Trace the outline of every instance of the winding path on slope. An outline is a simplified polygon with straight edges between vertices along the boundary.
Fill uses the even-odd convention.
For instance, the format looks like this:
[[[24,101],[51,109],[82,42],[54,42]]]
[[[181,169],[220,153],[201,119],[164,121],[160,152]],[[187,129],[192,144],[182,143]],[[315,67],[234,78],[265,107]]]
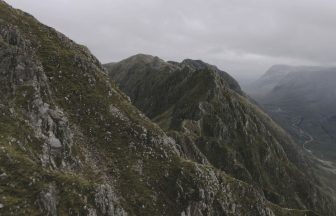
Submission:
[[[300,127],[299,126],[303,120],[303,118],[299,119],[301,120],[295,122],[295,121],[291,124],[294,129],[298,131],[299,131],[299,135],[302,137],[305,137],[309,139],[305,140],[303,144],[302,145],[304,150],[313,155],[314,155],[312,151],[307,148],[306,145],[314,141],[315,140],[309,133],[305,131]],[[322,160],[321,158],[317,157],[315,157],[318,162],[322,165],[322,168],[335,174],[336,174],[336,164],[330,161]]]
[[[306,147],[307,145],[308,144],[314,141],[314,139],[309,133],[305,131],[299,126],[302,122],[305,119],[302,117],[300,117],[299,120],[295,121],[292,122],[291,125],[293,128],[299,132],[299,136],[302,137],[307,138],[309,139],[306,139],[302,145],[304,150],[305,150],[311,154],[312,154],[312,151],[310,150]]]

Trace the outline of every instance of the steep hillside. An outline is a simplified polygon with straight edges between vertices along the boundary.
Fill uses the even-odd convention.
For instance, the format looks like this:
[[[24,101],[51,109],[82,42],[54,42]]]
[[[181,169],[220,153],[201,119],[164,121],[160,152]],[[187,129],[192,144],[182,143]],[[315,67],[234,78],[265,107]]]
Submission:
[[[254,98],[278,121],[294,136],[294,138],[306,148],[311,150],[317,155],[323,158],[336,161],[336,123],[335,119],[336,113],[336,89],[335,85],[336,79],[336,68],[312,67],[293,67],[292,72],[289,73],[280,80],[275,81],[273,87],[267,91],[264,91],[263,95],[257,94],[253,91],[248,93]]]
[[[130,96],[133,103],[149,117],[160,125],[170,136],[174,137],[182,153],[191,160],[207,165],[211,165],[229,174],[262,190],[267,198],[278,205],[294,208],[310,208],[322,213],[328,207],[319,201],[327,199],[320,190],[321,185],[309,168],[311,159],[305,154],[301,153],[289,136],[255,105],[251,104],[241,91],[239,86],[228,74],[200,61],[185,60],[181,63],[171,62],[166,62],[156,57],[140,54],[111,65],[106,65],[111,78],[117,81],[121,89]],[[319,210],[321,204],[325,206]],[[320,196],[317,200],[314,196]],[[328,214],[333,214],[331,210]]]
[[[98,60],[84,47],[76,44],[60,33],[40,23],[30,15],[10,7],[4,2],[0,0],[0,194],[0,215],[185,215],[314,215],[313,211],[282,208],[268,201],[261,190],[234,178],[208,164],[197,163],[181,156],[175,141],[130,104],[127,97],[110,81]],[[330,200],[317,193],[316,205],[306,205],[326,214],[334,211]],[[315,190],[312,185],[308,190]]]

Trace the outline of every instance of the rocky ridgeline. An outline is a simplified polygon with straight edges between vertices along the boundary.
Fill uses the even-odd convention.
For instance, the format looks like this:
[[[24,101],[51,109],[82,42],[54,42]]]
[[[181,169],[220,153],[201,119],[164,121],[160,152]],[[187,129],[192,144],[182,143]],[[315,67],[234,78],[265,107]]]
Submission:
[[[206,165],[214,166],[236,178],[253,185],[263,191],[267,199],[279,205],[294,208],[306,208],[321,212],[328,208],[332,209],[333,203],[323,191],[329,186],[322,186],[317,176],[310,168],[313,162],[312,158],[301,151],[290,137],[244,95],[236,81],[226,73],[213,66],[198,60],[185,60],[180,63],[174,62],[166,62],[156,57],[140,54],[116,63],[105,65],[111,78],[117,81],[121,89],[130,96],[133,103],[177,141],[178,146],[183,156],[193,161]]]
[[[174,139],[144,115],[129,102],[128,96],[121,92],[109,78],[100,63],[85,47],[78,45],[53,29],[43,25],[31,16],[21,11],[13,9],[4,2],[0,0],[0,193],[0,215],[187,215],[299,215],[316,214],[306,208],[332,215],[333,210],[329,200],[318,193],[314,194],[317,200],[316,205],[302,205],[299,210],[284,208],[265,198],[264,190],[257,186],[234,178],[223,171],[222,167],[214,163],[190,159],[181,146],[185,144],[179,138],[189,139],[186,132],[178,133]],[[179,121],[180,117],[176,121],[175,127],[194,122]],[[188,115],[188,107],[181,109],[179,115]],[[203,103],[201,112],[208,112],[209,107]],[[200,157],[207,159],[211,157],[201,155],[203,151],[199,151]],[[190,132],[192,126],[185,126]],[[213,91],[206,94],[213,95]],[[195,138],[190,138],[193,143]]]

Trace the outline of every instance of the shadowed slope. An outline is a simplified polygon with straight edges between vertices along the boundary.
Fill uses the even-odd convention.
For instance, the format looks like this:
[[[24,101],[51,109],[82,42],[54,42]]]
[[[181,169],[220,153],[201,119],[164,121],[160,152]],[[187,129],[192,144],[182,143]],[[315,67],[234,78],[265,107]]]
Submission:
[[[171,62],[165,62],[156,57],[137,55],[107,67],[110,77],[118,82],[121,89],[129,95],[133,103],[149,117],[159,124],[167,132],[177,140],[181,150],[186,157],[203,164],[209,164],[228,173],[237,178],[261,188],[269,200],[280,205],[295,208],[311,208],[321,212],[325,211],[325,203],[329,198],[320,191],[318,181],[310,171],[307,156],[301,153],[289,136],[255,105],[251,104],[241,91],[238,85],[229,75],[212,66],[200,61],[186,60],[181,63]],[[313,198],[313,194],[321,197],[323,201]],[[335,204],[330,203],[328,208]],[[142,61],[144,56],[147,61]]]

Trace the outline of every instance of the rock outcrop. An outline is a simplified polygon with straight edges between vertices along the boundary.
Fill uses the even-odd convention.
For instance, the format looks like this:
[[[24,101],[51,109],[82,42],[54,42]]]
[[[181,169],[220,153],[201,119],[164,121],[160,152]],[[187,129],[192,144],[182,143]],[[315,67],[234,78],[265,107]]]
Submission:
[[[178,140],[174,140],[130,103],[128,98],[108,77],[104,69],[97,59],[84,47],[75,43],[57,31],[38,22],[35,18],[0,1],[0,193],[0,215],[190,215],[314,215],[313,211],[306,209],[299,210],[284,208],[266,199],[263,190],[233,177],[208,163],[190,160],[185,155]],[[328,199],[324,198],[325,212],[333,212]],[[188,115],[182,106],[180,115]],[[315,210],[320,211],[319,207],[311,206]],[[322,197],[316,194],[317,200]]]

